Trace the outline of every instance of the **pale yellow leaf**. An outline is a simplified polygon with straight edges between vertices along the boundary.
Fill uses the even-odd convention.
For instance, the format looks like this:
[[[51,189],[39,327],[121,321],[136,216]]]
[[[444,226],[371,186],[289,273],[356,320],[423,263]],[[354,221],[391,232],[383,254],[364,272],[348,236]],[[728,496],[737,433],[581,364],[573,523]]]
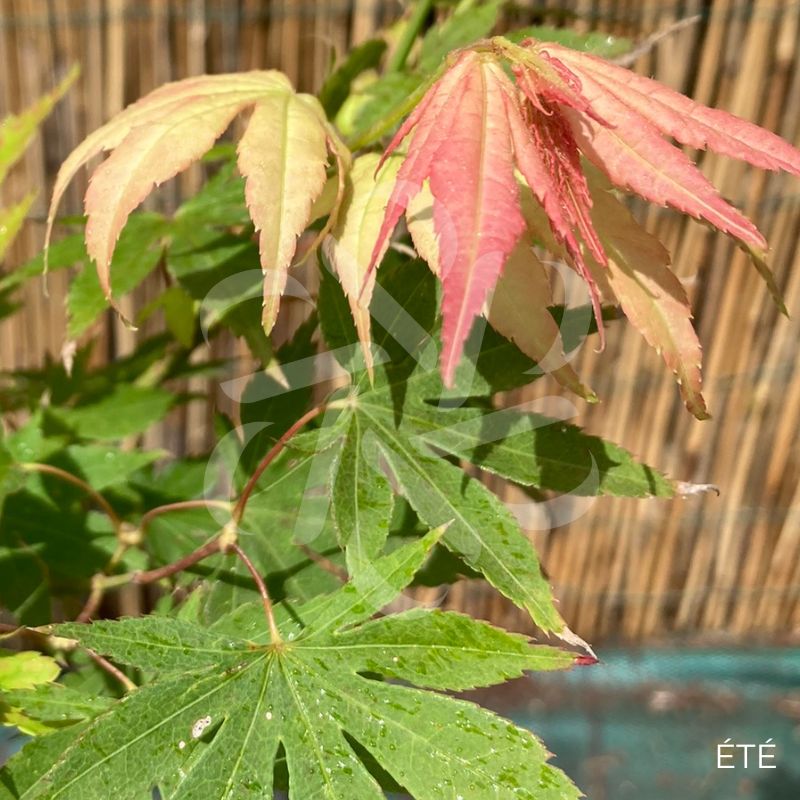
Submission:
[[[592,187],[593,220],[609,258],[607,270],[591,262],[592,274],[605,275],[626,316],[663,358],[667,365],[675,373],[686,407],[699,419],[709,418],[701,392],[701,347],[693,327],[691,311],[686,293],[681,283],[669,268],[670,260],[669,254],[660,242],[637,223],[626,207],[609,192]]]
[[[246,180],[246,199],[250,214],[259,233],[260,259],[265,278],[264,293],[263,325],[267,333],[272,329],[278,312],[280,299],[286,284],[289,267],[296,250],[298,238],[308,224],[314,202],[321,194],[326,182],[326,168],[328,157],[327,132],[309,98],[289,92],[271,93],[258,103],[238,147],[238,165]]]
[[[165,85],[126,109],[82,142],[66,160],[57,177],[48,218],[45,249],[45,258],[57,206],[68,183],[78,169],[95,155],[104,150],[114,150],[112,154],[93,174],[85,200],[87,217],[86,236],[87,252],[95,260],[99,281],[104,294],[114,307],[109,268],[118,237],[131,211],[142,202],[154,187],[174,176],[201,157],[224,131],[237,113],[269,93],[291,91],[289,82],[280,72],[247,72],[239,75],[203,76]]]
[[[369,306],[375,284],[375,271],[370,272],[365,284],[370,261],[381,226],[386,206],[402,161],[399,156],[391,156],[376,175],[380,158],[378,154],[370,153],[358,158],[354,161],[346,183],[344,197],[337,221],[323,245],[327,256],[336,271],[348,300],[360,341],[368,371],[372,373],[373,362],[371,346]],[[382,259],[388,244],[387,239],[377,261]]]
[[[533,251],[531,242],[524,238],[516,247],[507,261],[488,305],[487,319],[494,329],[516,344],[518,348],[536,362],[541,371],[551,375],[562,385],[591,402],[596,402],[597,398],[593,391],[583,384],[574,370],[566,360],[559,327],[547,308],[551,303],[550,282],[543,266]]]
[[[52,682],[57,678],[61,670],[56,660],[35,651],[22,651],[22,652],[3,654],[0,658],[0,690],[7,690],[28,689],[40,684]]]

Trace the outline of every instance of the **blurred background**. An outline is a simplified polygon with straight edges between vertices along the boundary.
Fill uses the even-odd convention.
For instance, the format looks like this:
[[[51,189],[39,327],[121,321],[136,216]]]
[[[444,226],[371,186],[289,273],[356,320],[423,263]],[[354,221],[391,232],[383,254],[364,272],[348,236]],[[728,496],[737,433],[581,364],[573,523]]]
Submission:
[[[611,323],[604,354],[586,346],[576,355],[576,368],[602,399],[598,406],[576,405],[576,422],[621,444],[677,479],[718,485],[722,494],[675,501],[567,498],[526,519],[568,623],[576,632],[598,646],[606,667],[515,684],[485,700],[533,726],[593,800],[624,798],[753,798],[779,800],[800,797],[800,380],[800,180],[764,173],[716,156],[693,154],[725,197],[751,215],[773,246],[771,262],[792,318],[781,318],[748,260],[728,239],[665,209],[640,207],[639,213],[672,251],[675,270],[689,290],[705,355],[705,391],[713,419],[699,423],[684,409],[673,380],[658,356],[624,323]],[[6,261],[5,271],[25,262],[41,249],[51,182],[62,160],[84,136],[130,102],[166,81],[201,73],[279,67],[302,90],[314,92],[349,44],[362,42],[403,13],[403,3],[358,0],[0,0],[0,117],[28,106],[78,62],[83,75],[45,124],[42,135],[3,187],[4,202],[34,187],[40,191],[31,215]],[[800,3],[796,0],[522,0],[507,5],[503,26],[546,24],[642,40],[680,20],[694,18],[635,61],[633,68],[695,98],[757,122],[800,146]],[[68,275],[51,275],[48,298],[38,283],[27,288],[25,311],[0,322],[0,370],[40,365],[48,355],[57,359],[65,338],[64,300]],[[209,446],[212,403],[226,404],[214,384],[200,385],[210,404],[193,403],[149,435],[146,444],[186,453]],[[528,620],[492,592],[462,581],[443,602],[517,630],[528,631]],[[727,738],[759,744],[772,736],[777,745],[776,770],[716,770],[716,746]],[[134,337],[110,313],[92,334],[97,359],[110,359],[130,351]],[[160,190],[153,206],[168,210],[199,185],[203,175],[192,169]],[[86,175],[74,180],[60,212],[80,215]],[[555,383],[544,380],[515,401],[559,393]],[[140,309],[158,288],[146,285],[125,303]],[[288,331],[303,311],[288,304],[280,324]],[[235,352],[233,340],[215,346]]]

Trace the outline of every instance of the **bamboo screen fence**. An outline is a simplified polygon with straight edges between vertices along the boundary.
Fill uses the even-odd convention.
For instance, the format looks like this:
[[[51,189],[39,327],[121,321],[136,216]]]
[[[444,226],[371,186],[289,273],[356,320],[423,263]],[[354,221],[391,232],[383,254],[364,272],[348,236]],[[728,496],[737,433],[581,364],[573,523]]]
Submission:
[[[683,409],[671,377],[656,355],[623,322],[611,325],[607,350],[600,356],[585,347],[577,365],[603,400],[599,407],[578,409],[577,422],[618,442],[682,480],[718,483],[723,495],[668,502],[601,499],[584,508],[578,498],[554,510],[577,519],[548,531],[545,524],[530,524],[568,621],[580,634],[593,639],[649,640],[674,634],[783,639],[800,631],[800,384],[798,324],[800,313],[800,186],[796,180],[760,173],[724,159],[704,155],[701,166],[727,197],[748,211],[766,233],[773,247],[773,265],[793,319],[780,319],[747,259],[723,238],[662,208],[645,211],[645,218],[671,248],[677,272],[690,290],[705,351],[707,396],[714,419],[700,424]],[[198,73],[279,66],[305,91],[318,87],[335,55],[398,15],[399,4],[369,0],[3,0],[0,4],[0,114],[20,109],[53,85],[74,61],[82,63],[83,77],[47,124],[44,135],[6,186],[18,198],[25,187],[41,187],[38,205],[7,265],[19,263],[40,248],[49,186],[60,161],[81,138],[123,106],[164,81]],[[635,67],[698,99],[755,120],[800,145],[800,3],[795,0],[530,0],[517,3],[516,19],[577,26],[640,38],[687,16],[699,15],[698,22],[673,35],[637,62]],[[65,275],[51,276],[49,300],[36,285],[28,292],[26,310],[0,327],[0,363],[4,369],[40,362],[45,352],[58,353],[63,340]],[[490,592],[460,583],[443,601],[524,630],[526,622]],[[155,435],[172,449],[196,446],[209,411],[194,406]],[[97,334],[99,356],[111,357],[131,346],[130,336],[110,316]],[[199,175],[191,173],[160,192],[166,206],[197,185]],[[77,182],[62,211],[78,213],[84,187]],[[555,392],[554,385],[541,381],[532,396]]]

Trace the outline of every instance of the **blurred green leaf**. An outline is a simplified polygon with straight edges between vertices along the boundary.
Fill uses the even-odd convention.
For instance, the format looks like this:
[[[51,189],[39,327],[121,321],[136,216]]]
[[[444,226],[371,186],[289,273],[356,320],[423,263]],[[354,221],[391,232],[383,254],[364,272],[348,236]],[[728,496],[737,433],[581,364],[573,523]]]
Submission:
[[[470,44],[489,35],[495,27],[501,9],[506,0],[489,0],[485,2],[462,2],[456,9],[442,24],[431,27],[422,40],[417,69],[423,73],[434,72],[444,57],[453,50]]]
[[[71,408],[52,408],[50,412],[82,438],[102,440],[114,440],[141,433],[164,417],[175,403],[175,396],[166,390],[158,388],[147,388],[128,385],[117,385],[111,393],[96,402]]]
[[[38,685],[54,681],[60,673],[61,669],[55,660],[38,652],[27,651],[12,653],[5,651],[0,651],[0,692],[11,690],[29,689]]]
[[[209,153],[205,160],[212,158],[216,155],[225,162],[198,192],[184,202],[174,215],[173,226],[176,231],[186,233],[195,227],[208,228],[216,227],[220,229],[237,226],[253,227],[248,214],[244,196],[244,179],[236,172],[235,157],[235,149],[226,144],[215,147],[215,153]]]
[[[75,266],[84,266],[89,263],[83,239],[83,233],[71,235],[52,244],[49,253],[49,271],[53,272]],[[42,275],[44,271],[44,258],[41,253],[34,258],[12,271],[0,276],[0,291],[6,291],[17,287],[31,279]]]
[[[573,49],[590,53],[603,58],[611,59],[625,54],[631,51],[634,43],[628,38],[615,36],[600,32],[579,33],[569,28],[555,28],[547,26],[532,26],[515,30],[504,34],[505,38],[517,44],[525,38],[533,38],[541,41],[557,43]]]
[[[150,451],[136,450],[124,451],[117,448],[95,444],[69,445],[63,452],[63,458],[52,458],[51,462],[65,470],[82,478],[98,492],[116,484],[125,483],[131,474],[163,457],[167,452],[158,450]]]
[[[72,67],[68,74],[57,87],[34,103],[30,108],[18,115],[10,115],[0,122],[0,183],[2,183],[8,171],[24,153],[43,120],[48,116],[56,102],[66,93],[79,74],[79,69],[77,65]]]
[[[168,230],[167,221],[158,214],[140,213],[132,216],[120,236],[111,265],[111,278],[114,295],[119,296],[127,294],[139,286],[158,265],[162,255],[161,240]],[[96,271],[93,266],[87,265],[70,284],[67,301],[68,315],[68,335],[72,338],[79,336],[109,307],[100,287]]]
[[[58,683],[44,683],[28,689],[20,688],[3,693],[3,700],[10,706],[24,710],[26,716],[54,727],[59,727],[82,720],[90,719],[109,707],[111,699],[106,697],[88,694]]]
[[[387,46],[385,41],[381,39],[373,39],[365,42],[350,51],[343,62],[328,76],[319,93],[319,99],[328,117],[333,119],[350,93],[351,86],[355,78],[368,69],[376,68],[379,64]]]
[[[398,72],[388,74],[362,87],[348,97],[340,109],[336,119],[337,128],[349,139],[356,140],[371,129],[379,122],[392,115],[406,103],[410,95],[422,85],[423,78],[415,74]]]
[[[36,193],[29,193],[24,199],[17,204],[9,208],[0,208],[0,261],[1,263],[9,246],[18,233],[25,219],[36,196]]]
[[[160,293],[158,297],[154,300],[139,313],[138,318],[139,322],[146,320],[157,310],[163,310],[165,322],[168,329],[180,344],[187,348],[191,348],[194,341],[196,322],[194,299],[181,286],[172,286]]]

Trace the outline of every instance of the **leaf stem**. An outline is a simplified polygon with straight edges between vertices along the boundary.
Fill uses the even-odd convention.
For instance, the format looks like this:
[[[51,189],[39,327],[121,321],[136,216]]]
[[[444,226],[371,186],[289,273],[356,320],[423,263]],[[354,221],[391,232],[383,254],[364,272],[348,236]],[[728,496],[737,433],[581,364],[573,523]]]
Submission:
[[[151,521],[162,514],[178,511],[195,509],[200,508],[219,508],[226,511],[230,511],[231,505],[228,501],[209,499],[198,499],[176,502],[162,505],[149,510],[142,517],[139,524],[139,529],[143,534]]]
[[[232,552],[236,554],[245,565],[255,582],[262,600],[263,607],[270,631],[271,643],[278,646],[282,641],[282,639],[275,620],[273,605],[262,577],[259,573],[250,559],[238,544],[234,543],[228,546],[228,552]]]
[[[115,576],[119,581],[110,578],[111,574],[124,555],[128,548],[140,543],[148,525],[155,518],[166,513],[188,509],[217,507],[230,512],[230,502],[212,499],[183,501],[159,506],[150,510],[143,515],[137,528],[130,527],[123,523],[118,533],[119,543],[114,553],[102,572],[97,573],[92,580],[90,593],[83,608],[76,618],[76,622],[88,622],[94,617],[103,599],[106,589],[129,582],[140,583],[142,573],[128,575]],[[127,537],[119,534],[127,533]]]
[[[267,453],[257,467],[244,488],[233,509],[232,516],[234,522],[237,526],[242,519],[248,501],[260,477],[267,468],[282,451],[287,443],[299,430],[326,410],[328,405],[323,404],[308,411],[292,424]]]
[[[83,607],[74,620],[79,623],[85,623],[90,622],[99,608],[104,596],[106,587],[97,580],[97,576],[93,576],[92,582],[89,595]]]
[[[134,691],[138,688],[135,683],[128,678],[122,671],[102,656],[97,653],[93,650],[88,648],[84,648],[89,657],[102,669],[121,683],[126,692]]]
[[[83,490],[108,516],[117,535],[122,527],[122,521],[105,498],[87,483],[73,474],[54,466],[47,464],[29,462],[19,465],[23,470],[52,475]]]
[[[396,47],[390,57],[386,69],[387,73],[398,72],[404,68],[411,50],[433,6],[433,0],[418,0],[415,7],[404,28]]]
[[[190,567],[211,555],[223,552],[223,532],[189,554],[178,560],[162,567],[151,570],[133,573],[126,576],[114,576],[120,579],[127,578],[125,582],[129,582],[139,585],[143,585],[159,581],[164,578],[169,577]],[[116,585],[117,581],[104,583],[107,586]]]

